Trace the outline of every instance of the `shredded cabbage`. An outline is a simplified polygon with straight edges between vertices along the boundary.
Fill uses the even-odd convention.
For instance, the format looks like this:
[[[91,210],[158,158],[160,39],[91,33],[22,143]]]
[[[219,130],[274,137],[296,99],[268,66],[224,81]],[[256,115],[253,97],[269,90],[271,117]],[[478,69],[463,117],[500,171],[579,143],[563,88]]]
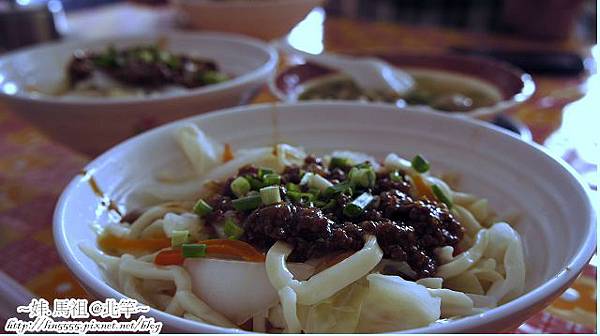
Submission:
[[[414,282],[405,280],[397,276],[388,276],[380,274],[371,274],[367,276],[369,288],[362,308],[357,331],[361,333],[387,332],[410,329],[429,325],[440,318],[441,298],[433,297],[425,287]]]
[[[304,306],[301,312],[301,320],[303,321],[304,331],[310,333],[354,333],[358,324],[362,304],[367,292],[367,287],[359,281],[346,287],[333,296],[326,299],[312,306]]]
[[[196,125],[192,123],[186,123],[185,125],[178,129],[175,135],[176,140],[185,154],[198,176],[201,176],[215,167],[221,162],[220,155],[223,150],[223,145],[218,144],[210,138]]]
[[[441,299],[441,316],[445,318],[448,317],[463,316],[471,314],[473,307],[473,302],[468,296],[461,292],[455,291],[448,289],[428,289],[429,293],[433,296]]]

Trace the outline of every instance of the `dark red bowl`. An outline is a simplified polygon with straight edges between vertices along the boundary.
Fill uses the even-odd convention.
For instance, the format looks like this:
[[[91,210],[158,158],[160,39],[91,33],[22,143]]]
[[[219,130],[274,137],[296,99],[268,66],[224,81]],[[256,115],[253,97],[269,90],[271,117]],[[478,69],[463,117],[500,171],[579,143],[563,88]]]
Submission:
[[[530,98],[535,90],[535,85],[530,75],[507,63],[480,57],[445,54],[396,53],[392,54],[370,55],[380,58],[400,68],[421,70],[438,71],[442,73],[450,73],[473,78],[487,83],[494,87],[500,92],[502,99],[495,105],[463,113],[452,113],[483,119],[490,119],[495,115],[515,106]],[[336,71],[311,63],[305,63],[286,68],[277,75],[270,83],[270,87],[273,94],[283,101],[294,101],[299,86],[309,81],[325,76],[335,74]],[[423,109],[444,112],[428,107],[419,107]]]

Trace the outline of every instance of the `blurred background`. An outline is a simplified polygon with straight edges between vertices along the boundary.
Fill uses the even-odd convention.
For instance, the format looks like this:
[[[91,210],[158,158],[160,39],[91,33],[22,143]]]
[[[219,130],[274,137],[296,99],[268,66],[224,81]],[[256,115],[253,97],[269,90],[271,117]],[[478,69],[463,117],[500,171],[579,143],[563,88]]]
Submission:
[[[589,43],[595,43],[597,31],[597,2],[593,0],[530,0],[526,1],[512,0],[329,0],[322,6],[327,16],[360,20],[394,22],[418,26],[435,26],[475,32],[511,34],[525,38],[553,40],[575,37]],[[0,33],[5,33],[0,43],[6,49],[12,48],[42,40],[52,39],[59,35],[77,34],[77,25],[70,30],[63,14],[76,16],[78,12],[109,5],[127,2],[150,6],[161,7],[167,6],[167,0],[139,0],[133,1],[109,0],[4,0],[0,2]],[[56,18],[58,33],[50,32],[43,32],[44,28],[40,18],[41,14],[37,12],[38,20],[34,27],[24,24],[18,29],[19,24],[15,18],[9,19],[8,16],[15,16],[19,9],[45,7],[46,3]],[[28,36],[28,30],[35,34],[35,30],[39,30],[38,36]],[[9,30],[14,35],[22,36],[8,36]]]

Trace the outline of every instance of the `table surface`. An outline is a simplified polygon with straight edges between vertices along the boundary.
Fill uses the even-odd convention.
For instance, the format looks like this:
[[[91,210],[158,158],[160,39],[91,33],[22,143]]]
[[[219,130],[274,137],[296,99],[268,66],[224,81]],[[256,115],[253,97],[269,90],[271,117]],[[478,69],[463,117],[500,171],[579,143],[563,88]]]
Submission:
[[[509,113],[526,124],[531,130],[535,141],[542,144],[574,166],[584,177],[592,189],[596,190],[597,167],[594,159],[598,149],[596,130],[599,121],[600,83],[595,67],[600,57],[599,46],[584,45],[575,39],[554,43],[521,40],[506,36],[494,36],[434,28],[414,27],[385,23],[359,22],[347,19],[326,17],[323,11],[317,8],[293,30],[287,39],[293,46],[309,51],[361,52],[384,53],[409,49],[427,52],[443,50],[451,46],[490,46],[521,50],[537,49],[575,51],[588,56],[586,63],[590,71],[579,77],[549,77],[533,76],[537,86],[536,95],[525,104]],[[6,107],[0,106],[0,269],[34,294],[49,299],[68,297],[87,297],[85,293],[60,260],[53,242],[51,224],[54,207],[60,192],[90,159],[52,142],[26,123],[15,117]],[[594,258],[568,292],[518,329],[517,333],[559,332],[576,333],[590,333],[596,331],[596,266]],[[152,9],[124,4],[108,6],[68,15],[74,37],[88,38],[113,35],[124,32],[135,33],[175,28],[174,13],[167,9]],[[275,101],[265,87],[254,102]]]

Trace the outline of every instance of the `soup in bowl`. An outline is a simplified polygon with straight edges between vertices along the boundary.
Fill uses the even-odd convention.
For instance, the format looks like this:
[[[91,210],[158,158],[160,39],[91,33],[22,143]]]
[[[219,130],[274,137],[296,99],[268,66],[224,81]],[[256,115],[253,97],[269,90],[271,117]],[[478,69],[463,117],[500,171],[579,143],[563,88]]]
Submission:
[[[407,106],[422,110],[449,113],[490,120],[498,114],[516,106],[529,98],[535,90],[535,86],[529,75],[507,64],[487,59],[446,54],[417,55],[410,52],[377,56],[411,75],[415,84],[408,92],[401,94],[383,91],[375,91],[362,89],[346,75],[309,62],[304,64],[292,66],[284,70],[270,83],[271,90],[281,101],[336,100],[352,100],[389,103],[401,107]]]

